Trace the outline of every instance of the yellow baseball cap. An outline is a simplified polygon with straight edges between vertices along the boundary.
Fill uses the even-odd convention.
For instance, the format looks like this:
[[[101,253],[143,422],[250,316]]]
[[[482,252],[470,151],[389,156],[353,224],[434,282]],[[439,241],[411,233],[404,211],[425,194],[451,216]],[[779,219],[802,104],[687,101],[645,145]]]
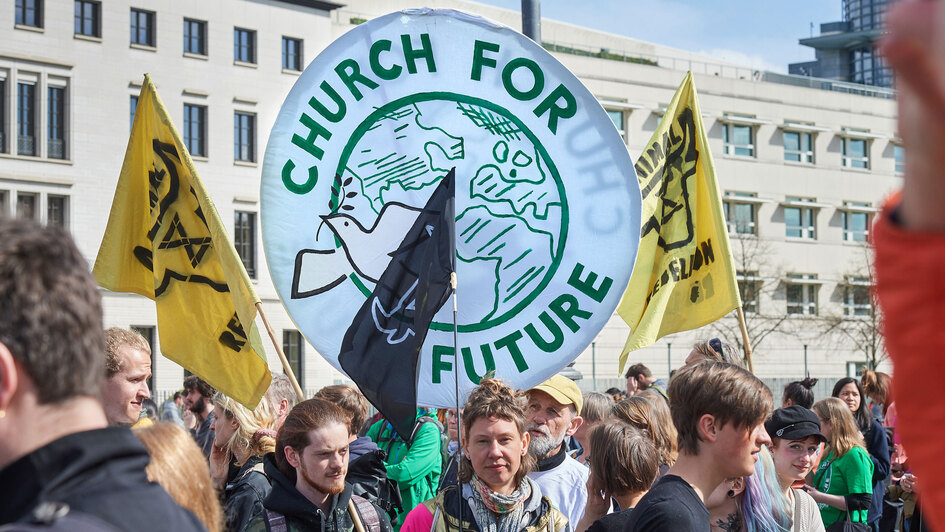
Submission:
[[[583,405],[583,397],[581,392],[577,385],[570,379],[559,374],[558,373],[530,390],[538,390],[546,393],[551,396],[554,400],[564,405],[573,404],[580,415]]]

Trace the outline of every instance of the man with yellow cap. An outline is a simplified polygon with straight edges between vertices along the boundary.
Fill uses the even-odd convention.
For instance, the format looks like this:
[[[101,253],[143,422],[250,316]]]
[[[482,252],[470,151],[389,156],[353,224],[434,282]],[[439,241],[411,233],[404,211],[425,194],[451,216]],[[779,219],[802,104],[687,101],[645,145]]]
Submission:
[[[526,426],[531,438],[528,450],[537,460],[537,469],[527,475],[540,485],[543,494],[547,496],[555,507],[568,517],[572,527],[576,526],[582,516],[587,500],[587,489],[588,469],[568,455],[564,437],[573,435],[583,422],[579,414],[583,405],[583,397],[577,385],[571,380],[561,375],[556,375],[528,391],[528,405],[526,415]]]

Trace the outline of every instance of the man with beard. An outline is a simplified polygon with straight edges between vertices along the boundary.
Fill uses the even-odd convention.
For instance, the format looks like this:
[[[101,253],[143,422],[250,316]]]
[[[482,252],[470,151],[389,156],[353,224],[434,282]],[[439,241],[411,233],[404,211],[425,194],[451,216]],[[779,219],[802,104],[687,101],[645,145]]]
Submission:
[[[588,469],[568,455],[564,437],[573,435],[583,422],[579,414],[583,404],[582,394],[575,383],[562,375],[556,375],[528,391],[526,426],[531,438],[527,451],[537,459],[537,470],[527,474],[541,486],[542,493],[576,526],[583,514],[587,499],[586,483],[588,478]]]
[[[276,438],[276,451],[265,456],[263,460],[264,471],[272,482],[272,490],[264,502],[266,513],[252,520],[244,530],[248,532],[280,531],[291,532],[350,532],[356,528],[369,532],[392,532],[387,515],[367,500],[352,494],[352,487],[345,482],[348,462],[349,427],[350,417],[337,406],[323,399],[316,398],[301,402],[289,412]]]
[[[195,375],[191,375],[184,379],[185,399],[185,406],[195,415],[196,425],[191,432],[205,456],[209,458],[213,446],[214,432],[211,427],[214,419],[211,397],[215,394],[215,389]]]

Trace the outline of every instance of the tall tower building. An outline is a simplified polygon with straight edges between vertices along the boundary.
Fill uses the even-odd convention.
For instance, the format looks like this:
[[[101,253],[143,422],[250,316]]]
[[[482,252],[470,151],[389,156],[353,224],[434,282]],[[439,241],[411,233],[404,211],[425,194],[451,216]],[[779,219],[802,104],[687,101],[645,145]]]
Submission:
[[[816,52],[816,61],[789,64],[789,73],[883,87],[893,87],[893,81],[891,72],[874,48],[876,41],[882,33],[882,19],[888,0],[842,0],[842,20],[820,24],[820,35],[798,40],[800,44],[814,48]]]

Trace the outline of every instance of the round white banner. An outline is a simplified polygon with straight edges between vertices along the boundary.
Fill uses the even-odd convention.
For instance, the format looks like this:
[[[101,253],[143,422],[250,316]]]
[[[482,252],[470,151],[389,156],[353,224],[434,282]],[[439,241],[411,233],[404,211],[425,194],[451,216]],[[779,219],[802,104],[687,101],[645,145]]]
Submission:
[[[306,68],[286,99],[273,128],[265,154],[261,189],[263,238],[271,276],[286,309],[305,337],[336,369],[342,339],[409,228],[442,177],[455,167],[459,377],[463,395],[489,370],[516,387],[529,388],[554,374],[579,355],[609,320],[629,280],[640,238],[640,191],[628,151],[609,116],[579,80],[545,50],[513,29],[457,11],[424,9],[392,13],[356,27],[331,44]],[[436,315],[421,350],[417,386],[418,403],[433,406],[454,405],[453,306],[447,302]]]

